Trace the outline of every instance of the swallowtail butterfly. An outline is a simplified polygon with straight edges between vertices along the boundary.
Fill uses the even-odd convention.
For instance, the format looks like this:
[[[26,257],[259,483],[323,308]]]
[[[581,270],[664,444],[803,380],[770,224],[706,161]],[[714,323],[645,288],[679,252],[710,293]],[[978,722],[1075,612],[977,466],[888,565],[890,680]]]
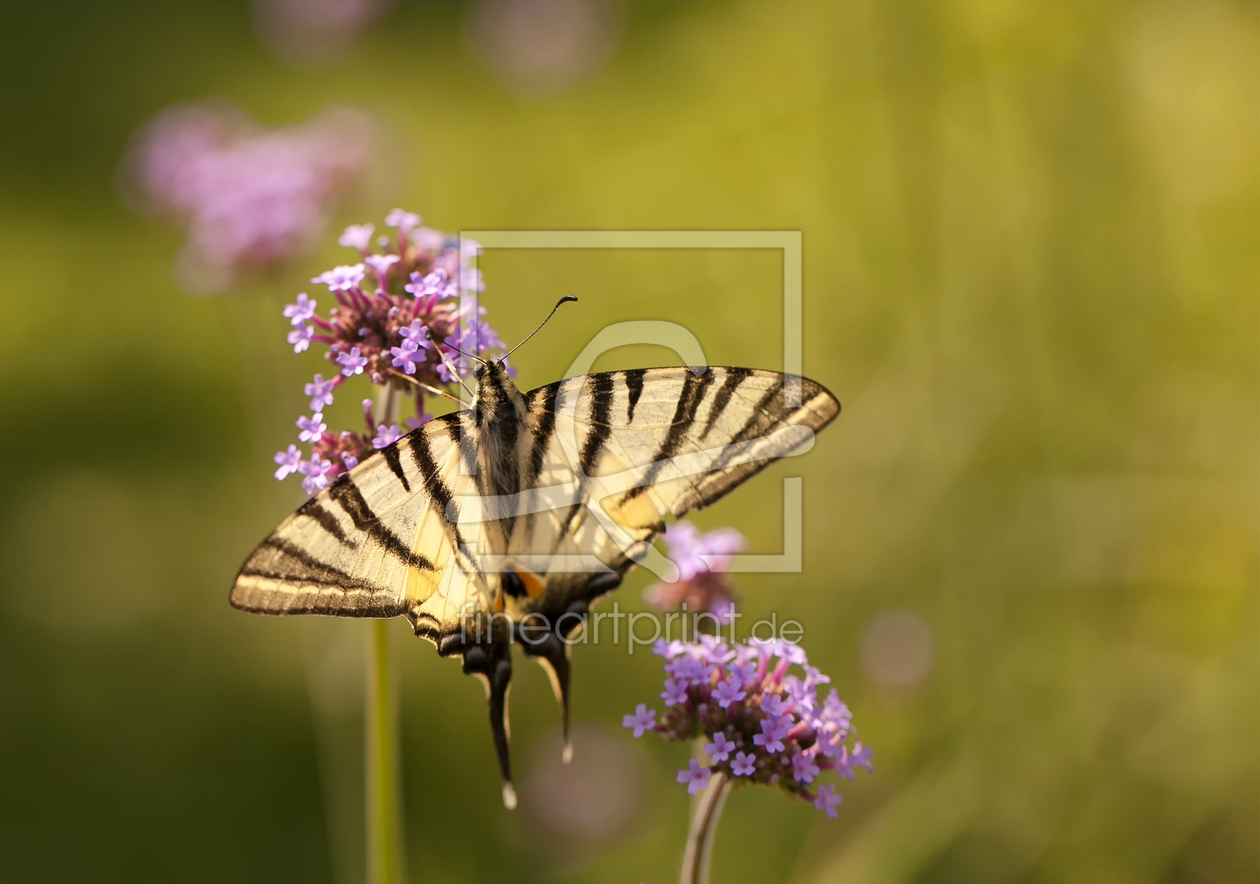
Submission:
[[[513,802],[508,744],[507,703],[513,642],[546,668],[568,729],[570,642],[596,600],[613,590],[634,565],[661,554],[650,545],[666,519],[711,504],[780,457],[804,450],[841,409],[833,395],[812,380],[761,370],[724,367],[635,369],[571,377],[522,394],[499,361],[481,362],[470,408],[438,417],[366,459],[302,505],[251,553],[236,578],[229,602],[242,611],[277,615],[314,614],[371,618],[406,617],[416,634],[433,642],[441,656],[460,656],[466,673],[478,676],[487,688],[491,724],[509,807]],[[657,557],[655,570],[668,574],[673,565]]]

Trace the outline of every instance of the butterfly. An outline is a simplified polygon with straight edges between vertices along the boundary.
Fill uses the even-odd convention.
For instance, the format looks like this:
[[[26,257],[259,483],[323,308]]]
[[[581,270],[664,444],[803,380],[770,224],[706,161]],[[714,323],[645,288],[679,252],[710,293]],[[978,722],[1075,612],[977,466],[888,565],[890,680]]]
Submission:
[[[634,565],[645,563],[667,576],[673,567],[651,544],[670,518],[710,505],[774,461],[812,446],[813,434],[834,420],[841,406],[830,392],[811,380],[769,371],[728,367],[651,368],[598,373],[564,379],[522,394],[501,361],[480,360],[471,407],[438,417],[370,456],[304,503],[251,553],[236,577],[229,601],[237,610],[274,615],[314,614],[372,618],[406,617],[417,635],[434,642],[441,657],[461,657],[465,673],[479,677],[486,687],[494,742],[504,781],[504,803],[513,806],[506,701],[512,673],[511,645],[517,643],[547,671],[561,709],[567,746],[571,644],[594,602],[616,588]]]

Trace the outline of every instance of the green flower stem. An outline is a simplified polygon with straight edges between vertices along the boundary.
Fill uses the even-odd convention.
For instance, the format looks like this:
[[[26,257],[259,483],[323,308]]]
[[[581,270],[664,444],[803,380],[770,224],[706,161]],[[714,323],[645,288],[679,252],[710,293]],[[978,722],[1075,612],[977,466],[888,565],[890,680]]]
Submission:
[[[398,700],[399,686],[389,635],[389,620],[372,620],[369,624],[365,710],[366,847],[368,884],[403,884],[402,812]],[[386,387],[378,401],[377,413],[385,424],[396,423],[399,401],[391,387]]]
[[[711,778],[696,807],[693,815],[680,878],[681,884],[707,884],[712,847],[718,822],[732,783],[723,773],[715,773]]]
[[[388,620],[375,620],[370,622],[366,708],[366,785],[367,881],[371,884],[403,884],[402,873],[401,812],[398,717],[398,687],[389,638]]]

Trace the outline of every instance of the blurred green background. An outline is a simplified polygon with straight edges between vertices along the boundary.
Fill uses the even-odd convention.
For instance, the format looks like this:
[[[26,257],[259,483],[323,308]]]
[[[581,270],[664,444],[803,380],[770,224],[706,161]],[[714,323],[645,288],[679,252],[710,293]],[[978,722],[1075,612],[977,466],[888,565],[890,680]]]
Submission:
[[[1255,3],[637,4],[609,8],[610,54],[585,76],[539,94],[507,80],[476,40],[477,6],[410,2],[388,7],[345,52],[320,64],[288,62],[261,42],[245,4],[1,4],[0,274],[5,319],[0,378],[6,492],[0,512],[0,881],[355,881],[359,868],[361,623],[253,618],[228,609],[227,588],[245,553],[299,501],[297,489],[271,480],[271,453],[289,442],[317,356],[287,353],[280,304],[347,253],[334,247],[222,298],[190,298],[174,284],[170,267],[183,235],[122,205],[115,174],[132,132],[172,102],[223,96],[268,126],[301,122],[332,102],[372,111],[394,139],[388,181],[339,213],[337,224],[379,219],[397,203],[444,229],[738,229],[803,231],[805,373],[833,389],[846,410],[808,456],[782,464],[696,519],[702,526],[736,525],[761,553],[782,548],[782,477],[804,476],[804,573],[740,576],[748,613],[800,619],[808,652],[852,706],[860,737],[875,748],[876,773],[848,785],[838,820],[763,789],[735,792],[717,837],[713,882],[1236,882],[1260,880],[1260,686],[1257,529],[1260,426],[1260,24]],[[582,776],[553,775],[556,713],[541,671],[518,664],[512,710],[523,809],[502,810],[480,687],[399,625],[408,860],[411,881],[667,882],[676,876],[689,802],[672,778],[688,748],[630,739],[619,717],[659,691],[659,659],[605,644],[576,651],[574,693]],[[782,365],[781,262],[776,252],[519,252],[487,253],[485,306],[506,340],[520,339],[561,293],[582,297],[516,358],[523,388],[553,381],[607,322],[667,318],[694,331],[714,364]],[[899,685],[872,675],[872,623],[893,610],[928,628],[926,669]],[[601,367],[674,363],[669,353],[645,348],[607,354]],[[617,596],[637,610],[650,575],[637,573]],[[602,800],[616,805],[604,829],[580,825]]]

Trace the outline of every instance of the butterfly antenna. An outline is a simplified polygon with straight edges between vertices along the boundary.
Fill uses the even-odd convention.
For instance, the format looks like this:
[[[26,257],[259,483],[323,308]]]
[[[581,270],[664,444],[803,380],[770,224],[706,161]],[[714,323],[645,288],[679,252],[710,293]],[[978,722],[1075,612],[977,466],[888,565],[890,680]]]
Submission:
[[[462,355],[468,356],[469,355],[455,347],[448,345],[440,345],[432,336],[427,328],[425,330],[426,336],[433,345],[433,349],[452,377],[456,379],[468,394],[470,398],[475,396],[474,391],[472,391],[464,381],[457,370],[442,351],[441,346],[448,346]],[[474,356],[473,359],[479,358]]]
[[[561,305],[567,302],[577,302],[578,299],[574,296],[563,296],[556,304],[544,320],[539,325],[536,329],[501,357],[500,362],[507,359],[510,355],[526,343],[541,330],[554,315]]]

